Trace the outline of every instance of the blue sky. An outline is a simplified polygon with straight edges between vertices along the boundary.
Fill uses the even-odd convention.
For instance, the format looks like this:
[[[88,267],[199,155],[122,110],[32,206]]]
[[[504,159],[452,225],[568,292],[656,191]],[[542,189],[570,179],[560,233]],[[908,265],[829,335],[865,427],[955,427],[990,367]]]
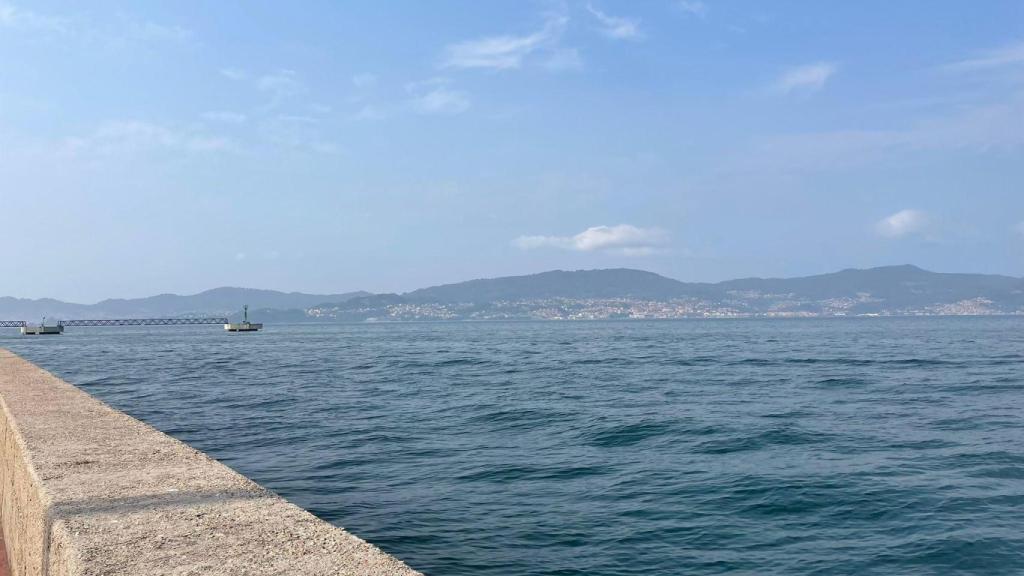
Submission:
[[[0,208],[5,248],[0,294],[88,301],[236,285],[314,292],[401,291],[438,283],[547,270],[628,266],[651,270],[684,280],[813,274],[841,268],[910,263],[941,271],[972,271],[1024,275],[1024,3],[1013,2],[775,2],[694,0],[485,2],[185,2],[137,3],[0,0]]]

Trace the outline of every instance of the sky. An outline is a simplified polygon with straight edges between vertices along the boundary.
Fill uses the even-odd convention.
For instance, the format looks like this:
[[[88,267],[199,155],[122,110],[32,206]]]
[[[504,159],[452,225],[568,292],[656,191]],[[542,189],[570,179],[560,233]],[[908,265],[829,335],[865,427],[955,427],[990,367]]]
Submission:
[[[850,2],[705,0],[229,2],[0,1],[0,237],[3,243],[0,295],[92,302],[105,298],[194,292],[225,285],[320,293],[401,291],[442,283],[556,269],[639,268],[687,281],[808,275],[846,268],[911,263],[931,270],[1024,275],[1024,2],[923,0]]]

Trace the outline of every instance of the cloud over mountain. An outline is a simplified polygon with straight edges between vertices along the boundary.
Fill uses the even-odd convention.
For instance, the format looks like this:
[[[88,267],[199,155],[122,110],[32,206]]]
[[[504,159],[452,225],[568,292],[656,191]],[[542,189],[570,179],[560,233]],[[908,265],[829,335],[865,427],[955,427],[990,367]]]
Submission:
[[[525,250],[549,247],[583,252],[604,251],[630,256],[639,256],[653,253],[668,243],[668,232],[658,228],[643,228],[627,224],[621,224],[614,226],[599,226],[591,227],[573,236],[546,236],[542,235],[520,236],[514,240],[513,244]]]
[[[928,215],[921,211],[912,209],[905,209],[888,216],[880,220],[876,225],[876,231],[882,236],[889,238],[900,238],[912,235],[923,231],[928,223]]]

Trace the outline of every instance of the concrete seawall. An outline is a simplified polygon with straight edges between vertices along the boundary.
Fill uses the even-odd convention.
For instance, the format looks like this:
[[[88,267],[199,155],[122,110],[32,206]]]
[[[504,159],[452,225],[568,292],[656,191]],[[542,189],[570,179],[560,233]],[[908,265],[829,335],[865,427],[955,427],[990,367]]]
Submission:
[[[366,542],[309,514],[200,452],[107,405],[6,350],[0,349],[0,515],[12,576],[151,575],[416,575],[415,571]]]

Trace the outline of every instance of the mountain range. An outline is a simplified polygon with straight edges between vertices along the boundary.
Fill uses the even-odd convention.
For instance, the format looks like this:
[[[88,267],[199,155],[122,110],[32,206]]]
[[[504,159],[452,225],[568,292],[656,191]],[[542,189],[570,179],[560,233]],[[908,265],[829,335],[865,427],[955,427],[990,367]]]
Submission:
[[[1024,279],[1000,275],[935,273],[910,265],[858,269],[848,269],[833,273],[795,278],[746,278],[714,283],[686,283],[643,270],[613,269],[545,272],[531,275],[475,280],[420,289],[403,294],[374,294],[363,292],[318,295],[237,288],[219,288],[188,296],[165,294],[141,299],[113,299],[87,305],[44,299],[35,300],[0,297],[0,319],[152,317],[211,315],[238,315],[242,304],[248,304],[254,315],[265,322],[432,319],[674,317],[705,316],[770,316],[892,314],[989,314],[1024,313]]]
[[[278,309],[307,308],[325,302],[343,302],[351,298],[370,295],[367,291],[327,295],[316,295],[293,292],[289,293],[268,290],[222,287],[187,296],[166,294],[134,299],[109,299],[93,304],[79,304],[50,299],[23,299],[8,297],[0,297],[0,319],[36,319],[44,316],[52,318],[101,318],[169,317],[207,315],[226,316],[240,311],[243,304],[248,304],[251,308]]]

